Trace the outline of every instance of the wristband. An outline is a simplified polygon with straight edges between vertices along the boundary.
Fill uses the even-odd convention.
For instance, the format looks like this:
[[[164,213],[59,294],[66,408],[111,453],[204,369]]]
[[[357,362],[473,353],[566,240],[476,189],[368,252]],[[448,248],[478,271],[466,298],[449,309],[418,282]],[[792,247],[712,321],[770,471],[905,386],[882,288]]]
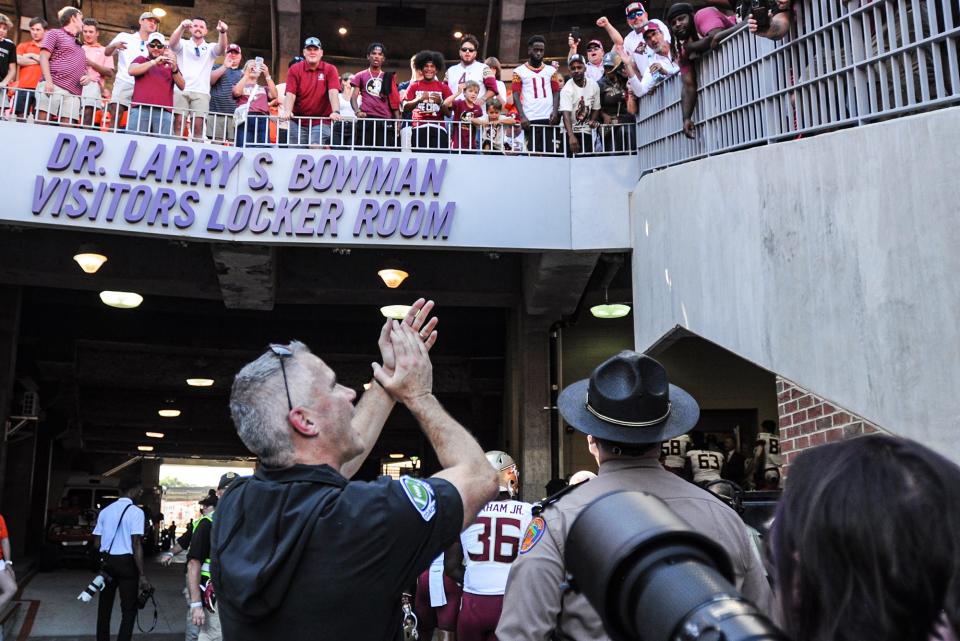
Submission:
[[[191,609],[197,608],[201,608],[203,606],[202,602],[191,602],[189,605]]]

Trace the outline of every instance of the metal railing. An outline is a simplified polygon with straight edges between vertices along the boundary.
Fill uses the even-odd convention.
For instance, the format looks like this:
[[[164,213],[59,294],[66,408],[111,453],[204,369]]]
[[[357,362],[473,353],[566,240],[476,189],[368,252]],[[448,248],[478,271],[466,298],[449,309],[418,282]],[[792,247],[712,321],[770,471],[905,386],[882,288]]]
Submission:
[[[960,103],[960,66],[957,61],[960,38],[960,5],[954,0],[805,0],[797,2],[793,34],[778,43],[752,35],[743,27],[697,63],[698,103],[694,116],[697,138],[690,140],[682,134],[681,78],[670,79],[655,93],[639,100],[638,129],[638,154],[643,172],[732,150],[868,123]]]
[[[202,142],[243,147],[285,147],[467,154],[562,156],[574,157],[636,154],[635,126],[631,123],[604,125],[577,133],[578,150],[572,151],[562,126],[532,125],[525,130],[517,124],[478,124],[447,121],[425,122],[373,118],[332,120],[328,118],[291,117],[282,119],[276,115],[251,113],[238,117],[230,114],[202,113],[156,105],[136,104],[121,108],[114,102],[60,93],[48,94],[41,90],[16,89],[0,92],[0,118],[16,122],[67,126],[109,132],[121,132],[182,140],[191,138],[191,132],[203,131]],[[204,120],[202,128],[193,124],[198,117]]]

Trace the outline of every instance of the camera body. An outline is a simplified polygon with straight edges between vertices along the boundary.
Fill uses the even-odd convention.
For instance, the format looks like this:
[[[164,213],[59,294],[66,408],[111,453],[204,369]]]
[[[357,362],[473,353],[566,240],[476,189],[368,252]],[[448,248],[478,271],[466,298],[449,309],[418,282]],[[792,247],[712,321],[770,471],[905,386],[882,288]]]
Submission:
[[[148,589],[143,589],[138,593],[137,600],[137,605],[138,609],[144,609],[147,603],[153,596],[155,589],[152,585]]]
[[[105,572],[101,572],[93,578],[85,589],[78,595],[77,600],[88,604],[101,590],[112,582],[112,578]]]

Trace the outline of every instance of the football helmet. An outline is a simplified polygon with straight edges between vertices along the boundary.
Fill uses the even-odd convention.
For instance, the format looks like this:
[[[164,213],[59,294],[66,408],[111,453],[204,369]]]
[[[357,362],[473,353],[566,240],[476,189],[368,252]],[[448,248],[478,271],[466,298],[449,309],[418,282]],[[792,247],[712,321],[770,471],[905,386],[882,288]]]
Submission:
[[[519,490],[519,472],[517,464],[511,456],[504,451],[496,450],[492,450],[485,453],[487,459],[495,470],[499,471],[499,480],[501,489],[508,491],[511,496],[516,496]]]

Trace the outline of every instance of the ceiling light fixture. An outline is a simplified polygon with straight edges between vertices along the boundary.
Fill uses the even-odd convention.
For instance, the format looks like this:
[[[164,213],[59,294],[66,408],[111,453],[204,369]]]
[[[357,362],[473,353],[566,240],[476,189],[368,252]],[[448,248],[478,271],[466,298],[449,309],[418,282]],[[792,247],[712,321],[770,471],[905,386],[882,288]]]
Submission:
[[[460,31],[457,31],[453,32],[453,37],[456,39],[460,39],[463,37],[463,33]]]
[[[187,378],[186,382],[188,386],[197,387],[211,387],[214,383],[214,379],[204,378]]]
[[[409,273],[398,267],[385,267],[377,272],[378,276],[382,279],[385,285],[389,288],[394,289],[400,286],[409,275]]]
[[[408,312],[412,307],[408,305],[388,305],[380,308],[381,314],[386,318],[397,320],[401,320],[405,318]]]
[[[89,244],[82,244],[73,258],[84,272],[88,274],[95,274],[108,259],[97,246]]]
[[[338,28],[338,31],[339,35],[343,36],[347,35],[348,31],[347,27],[342,26]]]
[[[403,459],[405,455],[402,453],[390,453],[389,456],[390,459],[398,460],[399,459]]]
[[[158,415],[165,418],[175,418],[181,416],[181,411],[178,409],[158,409]]]
[[[631,309],[630,305],[622,303],[616,303],[610,304],[608,301],[608,290],[604,287],[604,303],[590,308],[591,315],[599,319],[613,319],[625,317],[630,313]]]
[[[132,309],[140,306],[143,301],[143,296],[134,292],[110,291],[100,291],[99,296],[102,302],[109,306],[120,309]]]
[[[145,435],[150,438],[160,439],[164,438],[165,434],[160,432],[155,432],[147,431],[149,432],[145,432]]]
[[[151,12],[155,17],[159,19],[164,17],[168,14],[163,8],[157,7],[151,10]]]
[[[154,449],[154,447],[149,445],[138,445],[137,449],[142,452],[152,452]]]

